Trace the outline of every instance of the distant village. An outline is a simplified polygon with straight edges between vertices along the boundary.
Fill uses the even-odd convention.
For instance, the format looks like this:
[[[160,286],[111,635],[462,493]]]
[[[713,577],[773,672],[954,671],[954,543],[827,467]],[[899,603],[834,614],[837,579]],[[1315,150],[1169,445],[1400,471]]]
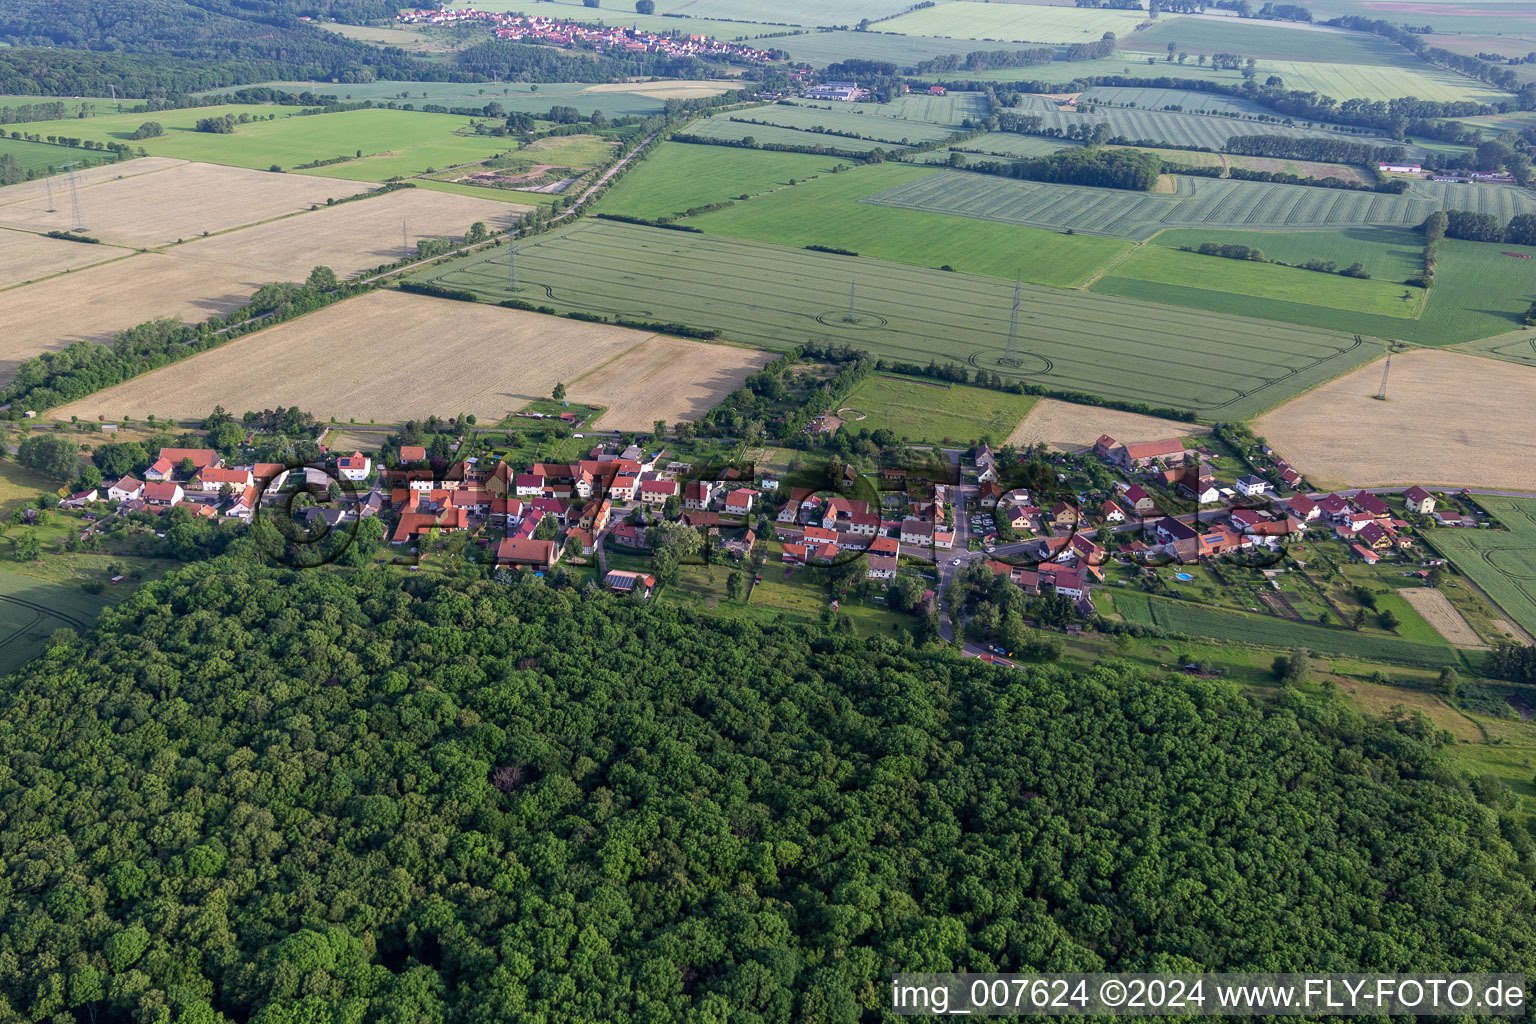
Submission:
[[[772,52],[736,43],[721,41],[705,35],[685,33],[667,34],[622,27],[600,27],[580,24],[549,17],[498,13],[463,8],[435,10],[403,10],[395,17],[403,24],[448,25],[479,22],[491,25],[497,39],[567,46],[591,47],[601,52],[628,52],[743,60],[754,63],[766,63],[772,59]]]

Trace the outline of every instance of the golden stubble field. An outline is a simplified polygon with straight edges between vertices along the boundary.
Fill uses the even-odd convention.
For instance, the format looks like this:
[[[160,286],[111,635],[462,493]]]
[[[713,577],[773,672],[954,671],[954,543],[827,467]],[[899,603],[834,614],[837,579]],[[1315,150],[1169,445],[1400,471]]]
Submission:
[[[1536,487],[1536,430],[1532,429],[1533,398],[1536,394],[1536,369],[1475,356],[1441,351],[1417,350],[1393,356],[1387,401],[1374,400],[1383,373],[1380,360],[1317,388],[1264,415],[1253,426],[1281,455],[1319,487],[1421,485],[1528,490]]]
[[[378,291],[354,298],[127,382],[54,411],[51,417],[84,419],[159,416],[202,417],[218,405],[238,411],[294,404],[323,419],[393,422],[439,414],[474,413],[481,421],[494,421],[540,397],[547,397],[557,382],[568,382],[651,337],[643,332],[486,305],[438,299],[392,291]]]
[[[315,265],[328,265],[343,277],[399,257],[401,225],[407,224],[412,245],[421,238],[463,234],[476,219],[494,229],[505,226],[518,208],[504,203],[424,190],[403,190],[382,196],[338,205],[152,253],[143,253],[5,291],[0,307],[0,379],[8,379],[21,360],[83,340],[110,343],[113,333],[160,316],[180,317],[191,323],[241,307],[262,284],[284,280],[301,282]],[[122,255],[121,249],[44,239],[58,246]]]
[[[324,177],[282,174],[211,164],[146,158],[113,165],[117,176],[80,174],[78,193],[85,234],[107,243],[137,248],[159,247],[298,212],[367,191],[365,184]],[[52,178],[54,211],[50,212],[45,182],[38,180],[0,190],[0,226],[40,232],[73,228],[73,202],[65,175]]]
[[[462,237],[474,222],[483,221],[491,231],[509,228],[531,207],[424,189],[403,189],[384,195],[330,207],[177,246],[168,251],[181,258],[224,263],[267,273],[266,280],[301,279],[316,265],[328,266],[343,276],[398,260],[406,253],[403,241],[413,250],[418,241],[446,236]]]
[[[85,244],[49,238],[31,233],[0,228],[0,289],[6,289],[25,282],[34,281],[60,273],[131,255],[131,251],[114,246]]]
[[[698,419],[736,389],[751,374],[776,357],[772,353],[663,336],[656,336],[567,386],[572,401],[605,405],[608,409],[594,426],[619,430],[650,430],[656,419],[672,422]]]
[[[1138,443],[1176,437],[1200,436],[1210,432],[1210,427],[1112,409],[1078,405],[1046,398],[1040,400],[1009,436],[1006,443],[1019,447],[1031,444],[1048,444],[1071,452],[1092,446],[1101,434],[1108,434],[1121,443]]]

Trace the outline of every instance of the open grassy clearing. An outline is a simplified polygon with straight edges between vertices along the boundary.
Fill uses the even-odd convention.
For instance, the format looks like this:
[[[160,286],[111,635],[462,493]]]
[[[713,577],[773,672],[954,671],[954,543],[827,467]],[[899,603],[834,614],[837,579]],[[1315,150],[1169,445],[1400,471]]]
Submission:
[[[1321,128],[1296,127],[1274,122],[1245,120],[1234,117],[1135,107],[1101,107],[1090,113],[1059,109],[1054,100],[1041,96],[1030,96],[1021,101],[1020,112],[1042,118],[1042,129],[1066,132],[1075,127],[1108,124],[1114,135],[1131,140],[1165,144],[1174,148],[1221,150],[1232,137],[1270,135],[1291,138],[1341,138],[1340,133]],[[1355,135],[1348,140],[1383,145],[1396,145],[1390,139]]]
[[[764,5],[758,0],[659,0],[656,6],[657,14],[712,19],[798,24],[805,25],[839,24],[852,25],[864,18],[877,19],[889,16],[910,7],[910,0],[841,0],[830,6],[822,0],[777,0],[771,5]],[[621,0],[602,0],[603,7],[629,12],[634,6]]]
[[[851,59],[886,61],[904,68],[913,68],[918,64],[941,56],[964,55],[979,48],[975,40],[947,38],[883,32],[884,23],[878,23],[868,31],[813,31],[764,41],[763,45],[784,50],[796,61],[802,61],[818,67]],[[986,49],[1021,50],[1031,48],[1029,43],[987,43]]]
[[[1447,646],[1358,633],[1351,628],[1313,625],[1275,617],[1223,611],[1181,601],[1169,600],[1135,591],[1117,590],[1112,592],[1115,609],[1129,621],[1157,625],[1165,629],[1223,640],[1254,644],[1283,649],[1301,647],[1325,655],[1346,655],[1378,661],[1434,666],[1458,664],[1454,650]]]
[[[875,206],[861,201],[874,192],[925,176],[924,168],[886,162],[824,177],[686,221],[706,231],[799,246],[824,245],[876,257],[932,267],[951,266],[961,272],[1012,278],[1017,275],[1033,283],[1067,286],[1080,284],[1128,247],[1122,242],[1099,238],[1076,237],[1000,224],[985,224],[923,212]]]
[[[1031,410],[1038,398],[963,385],[945,385],[876,375],[863,381],[845,400],[843,418],[850,429],[889,429],[902,439],[940,443],[952,441],[971,442],[985,437],[999,444]]]
[[[1258,182],[1178,176],[1175,194],[1157,194],[1022,181],[963,171],[938,171],[864,198],[865,203],[956,215],[999,222],[1144,240],[1165,227],[1230,228],[1335,228],[1372,225],[1414,227],[1436,209],[1468,209],[1495,214],[1505,221],[1520,212],[1536,212],[1536,195],[1504,186],[1416,182],[1402,195],[1352,191]]]
[[[397,422],[434,413],[453,416],[463,411],[492,422],[550,392],[556,382],[568,381],[650,337],[642,332],[469,303],[384,291],[370,293],[241,339],[75,402],[54,414],[56,418],[146,416],[202,417],[220,403],[227,408],[261,408],[296,404],[318,416]]]
[[[1405,96],[1415,96],[1421,99],[1447,102],[1466,101],[1493,104],[1511,100],[1510,94],[1472,78],[1429,65],[1407,66],[1391,66],[1267,60],[1262,63],[1261,72],[1281,75],[1286,88],[1307,90],[1341,99],[1387,100]]]
[[[365,185],[328,178],[283,175],[204,163],[183,163],[135,174],[139,160],[120,165],[124,178],[100,180],[79,188],[79,203],[87,234],[106,243],[137,248],[157,247],[307,210],[330,199],[343,199],[367,190]],[[53,181],[52,212],[45,182],[35,181],[12,187],[23,191],[0,196],[0,226],[39,232],[72,228],[73,210],[63,178]]]
[[[492,152],[469,163],[445,168],[434,166],[426,173],[433,179],[477,186],[487,191],[497,189],[517,191],[516,185],[534,187],[569,178],[578,178],[612,156],[618,145],[615,141],[598,135],[581,134],[537,139],[522,147]],[[342,166],[347,173],[362,177],[392,177],[413,174],[412,166],[419,164],[420,157],[409,151],[402,154],[354,161]]]
[[[902,118],[861,110],[868,105],[820,104],[807,102],[792,104],[778,103],[715,116],[740,123],[755,122],[748,127],[770,125],[812,132],[818,128],[827,129],[827,133],[820,133],[828,146],[838,146],[845,136],[829,133],[838,132],[887,143],[912,144],[941,140],[953,134],[954,128],[947,124],[914,118]]]
[[[1343,371],[1370,357],[1370,348],[1344,335],[1107,298],[1075,291],[1026,286],[1021,327],[1022,368],[1003,367],[1012,285],[1002,280],[814,252],[756,242],[600,221],[586,221],[536,237],[519,251],[518,269],[523,288],[554,307],[677,322],[718,329],[724,338],[783,351],[809,337],[849,343],[888,357],[925,363],[936,357],[965,362],[1005,377],[1136,401],[1194,409],[1209,417],[1244,418]],[[422,271],[416,279],[474,291],[493,302],[506,296],[506,253],[493,251]],[[846,322],[849,283],[858,290],[854,322]]]
[[[1230,311],[1283,322],[1319,326],[1436,346],[1504,335],[1517,327],[1536,294],[1536,247],[1448,240],[1439,243],[1436,282],[1416,320],[1409,320],[1273,299],[1257,295],[1222,295],[1199,288],[1173,284],[1153,284],[1121,278],[1102,281],[1096,287],[1100,292],[1171,303],[1192,308]],[[1264,248],[1267,255],[1296,262],[1266,248],[1262,232],[1199,232],[1202,241],[1228,242],[1235,239]],[[1341,250],[1339,262],[1360,258],[1369,273],[1372,262],[1384,262],[1402,248],[1386,242],[1389,258],[1374,254],[1365,246]],[[1380,232],[1416,238],[1414,232]],[[1507,350],[1517,357],[1521,350],[1516,345]],[[1417,264],[1411,273],[1396,278],[1400,281],[1418,272]],[[1321,232],[1321,237],[1336,236],[1337,232]]]
[[[650,430],[657,419],[672,423],[698,419],[738,388],[747,377],[773,358],[769,352],[657,335],[568,385],[570,401],[607,406],[597,425],[610,430]]]
[[[0,575],[0,674],[9,674],[41,654],[50,635],[57,629],[69,628],[83,634],[93,626],[98,615],[118,594],[89,595],[78,585],[54,583],[12,571],[2,571]]]
[[[1254,426],[1289,462],[1319,486],[1427,485],[1522,490],[1536,488],[1530,468],[1536,458],[1536,436],[1530,431],[1530,396],[1536,393],[1536,371],[1466,355],[1440,351],[1413,351],[1394,355],[1386,401],[1375,401],[1381,377],[1379,362],[1327,383],[1264,416]]]
[[[1332,230],[1278,231],[1258,230],[1248,231],[1175,228],[1158,233],[1154,240],[1156,245],[1174,248],[1184,245],[1197,246],[1208,241],[1224,244],[1240,244],[1262,249],[1266,257],[1283,262],[1297,264],[1313,259],[1333,260],[1342,267],[1358,261],[1373,278],[1399,282],[1421,273],[1423,237],[1416,230],[1358,227]]]
[[[624,82],[589,85],[582,89],[582,95],[600,95],[610,93],[632,93],[662,99],[710,98],[740,87],[738,82],[717,79],[703,80],[668,79],[656,81]]]
[[[600,201],[598,211],[650,218],[670,216],[711,203],[733,200],[743,194],[753,195],[786,185],[790,179],[801,180],[830,172],[837,163],[835,159],[805,154],[736,149],[725,147],[666,143],[623,176]]]
[[[1430,536],[1432,544],[1499,604],[1515,623],[1529,632],[1536,632],[1536,501],[1486,496],[1477,500],[1508,529],[1500,531],[1437,529]]]
[[[516,141],[508,138],[465,136],[439,139],[399,148],[392,151],[298,172],[303,175],[321,175],[364,182],[382,182],[440,171],[446,168],[505,159],[516,153]]]
[[[755,145],[779,145],[801,147],[823,147],[851,153],[867,153],[877,149],[900,151],[906,148],[898,143],[883,142],[871,139],[860,139],[770,125],[731,121],[725,114],[698,121],[688,126],[686,133],[704,138],[737,141],[752,139]],[[740,116],[755,116],[761,108],[752,108]]]
[[[1448,642],[1459,646],[1476,647],[1487,646],[1440,590],[1426,587],[1404,588],[1396,594],[1407,603]]]
[[[1517,33],[1536,31],[1536,15],[1523,0],[1300,0],[1318,19],[1357,14],[1403,23],[1419,25],[1429,22],[1438,32]]]
[[[1106,31],[1128,37],[1145,17],[1145,11],[1133,11],[975,2],[971,0],[957,0],[906,14],[880,24],[881,31],[928,36],[943,36],[981,40],[1026,41],[1044,43],[1073,43],[1097,41]],[[1165,15],[1171,21],[1180,20],[1174,15]]]
[[[1006,132],[990,132],[982,136],[959,144],[950,148],[960,152],[1009,157],[1027,158],[1045,155],[1062,149],[1075,147],[1077,143],[1056,139]],[[948,162],[948,149],[921,155],[926,158],[936,158],[934,162]]]
[[[1232,155],[1210,152],[1149,147],[1112,147],[1107,148],[1134,148],[1153,153],[1169,163],[1198,167],[1221,167],[1294,174],[1319,178],[1333,177],[1366,185],[1374,184],[1375,179],[1357,166],[1344,164]]]
[[[1110,57],[1078,62],[1061,61],[1028,67],[997,68],[980,71],[950,71],[933,73],[922,77],[924,81],[965,81],[1003,83],[1034,80],[1067,84],[1075,79],[1110,75],[1170,77],[1238,84],[1244,81],[1239,71],[1200,66],[1193,60],[1184,65],[1168,64],[1156,59],[1149,66],[1146,54],[1119,51]]]
[[[363,84],[344,84],[323,82],[275,81],[259,84],[297,92],[308,91],[336,96],[343,101],[372,100],[377,103],[410,103],[417,107],[434,104],[450,107],[481,107],[489,103],[499,104],[505,111],[544,114],[554,105],[574,105],[585,114],[599,108],[610,118],[624,115],[657,113],[665,107],[663,100],[631,92],[585,93],[589,83],[463,83],[380,80]],[[482,2],[477,9],[496,10]]]
[[[1409,319],[1417,314],[1424,301],[1424,290],[1386,281],[1357,279],[1266,263],[1229,259],[1145,244],[1115,264],[1100,284],[1118,279],[1167,284],[1241,296],[1252,296]]]
[[[1046,398],[1040,400],[1018,426],[1007,436],[1006,443],[1022,448],[1032,444],[1044,444],[1068,451],[1076,451],[1092,446],[1099,436],[1106,433],[1124,443],[1137,443],[1176,437],[1200,436],[1211,432],[1208,427],[1102,407],[1079,405]]]
[[[10,156],[22,171],[40,171],[52,168],[57,171],[65,164],[72,161],[81,166],[111,162],[112,154],[61,145],[4,138],[0,138],[0,157]]]
[[[1426,66],[1394,42],[1366,33],[1332,29],[1321,26],[1288,25],[1271,21],[1216,15],[1185,17],[1168,21],[1161,18],[1152,26],[1122,40],[1120,45],[1129,50],[1156,53],[1162,61],[1170,41],[1192,57],[1226,52],[1266,59],[1388,66],[1395,65]]]
[[[323,21],[316,23],[320,29],[358,41],[382,47],[398,48],[411,53],[426,55],[448,53],[455,49],[452,30],[438,30],[426,27],[421,28],[391,25],[355,25],[336,22]]]
[[[279,122],[291,119],[312,120],[298,115],[299,108],[264,104],[222,104],[218,105],[168,109],[149,113],[99,113],[89,117],[25,123],[25,132],[46,138],[51,135],[107,142],[131,143],[135,147],[144,146],[152,155],[183,156],[178,153],[161,153],[156,148],[181,135],[201,136],[205,139],[231,138],[194,131],[196,123],[203,118],[228,116],[266,119],[274,115]],[[135,141],[129,137],[146,120],[161,124],[166,134],[156,138]],[[22,125],[7,126],[7,130],[22,130]]]
[[[1189,89],[1165,89],[1134,87],[1096,86],[1081,94],[1084,101],[1124,107],[1136,107],[1154,110],[1174,109],[1188,113],[1243,117],[1250,115],[1273,115],[1273,111],[1258,104],[1241,98]],[[1155,69],[1149,69],[1148,74],[1159,75],[1163,74],[1163,65],[1159,64]]]
[[[44,237],[20,231],[0,229],[0,290],[70,270],[75,270],[109,260],[130,255],[130,251],[112,246],[83,244]]]

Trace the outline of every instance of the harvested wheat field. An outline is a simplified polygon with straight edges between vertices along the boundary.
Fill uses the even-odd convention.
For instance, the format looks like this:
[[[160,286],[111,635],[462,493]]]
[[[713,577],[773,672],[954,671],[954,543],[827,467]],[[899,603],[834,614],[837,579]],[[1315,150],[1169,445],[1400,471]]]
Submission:
[[[422,189],[407,189],[335,206],[175,247],[169,251],[180,258],[232,264],[252,269],[266,280],[301,279],[316,265],[329,266],[342,277],[402,258],[402,224],[412,250],[418,241],[446,236],[462,237],[474,222],[483,221],[492,232],[513,226],[520,215],[533,207]]]
[[[739,83],[726,81],[700,80],[676,80],[656,82],[611,83],[588,86],[580,91],[584,93],[601,93],[620,92],[636,94],[659,99],[712,97],[740,87]]]
[[[290,214],[366,191],[368,187],[357,182],[305,175],[289,175],[204,163],[176,162],[169,166],[101,179],[79,187],[78,194],[85,234],[107,243],[138,248],[158,247]],[[49,213],[49,202],[41,182],[27,182],[31,197],[0,204],[0,225],[40,232],[71,229],[73,222],[72,204],[66,177],[53,178],[55,211]],[[121,174],[144,160],[114,166]]]
[[[85,244],[49,238],[25,232],[0,229],[0,290],[30,281],[34,281],[60,273],[131,255],[130,250],[110,246]]]
[[[242,306],[268,278],[228,265],[204,265],[157,253],[142,253],[120,260],[61,275],[7,291],[0,302],[0,380],[9,380],[21,360],[83,340],[110,343],[115,332],[160,316],[178,316],[192,323]],[[103,247],[61,243],[91,250]]]
[[[76,186],[82,189],[105,182],[163,170],[188,163],[182,159],[163,157],[144,157],[121,162],[97,165],[76,171]],[[46,198],[50,180],[56,197],[67,197],[68,174],[58,174],[49,179],[40,178],[0,188],[0,206],[26,201],[40,196]],[[57,191],[62,187],[65,191]]]
[[[1311,390],[1260,418],[1253,428],[1318,487],[1413,485],[1536,490],[1536,433],[1532,429],[1532,396],[1536,394],[1536,368],[1443,351],[1415,350],[1393,357],[1388,401],[1375,401],[1383,370],[1379,361]]]
[[[1473,647],[1486,647],[1486,645],[1441,591],[1425,587],[1412,587],[1398,590],[1399,595],[1450,643],[1460,646]]]
[[[569,381],[650,337],[643,332],[491,306],[378,290],[244,338],[70,404],[51,415],[61,419],[159,415],[202,418],[217,405],[239,410],[295,404],[319,417],[395,422],[438,414],[470,413],[492,422],[538,398],[547,396],[557,382]]]
[[[741,385],[745,378],[776,357],[773,353],[661,336],[654,337],[567,386],[572,401],[608,406],[607,410],[595,425],[614,430],[649,430],[657,418],[672,422],[698,419]]]
[[[1195,424],[1111,409],[1073,404],[1047,398],[1039,401],[1007,439],[1006,443],[1019,447],[1031,444],[1048,444],[1069,452],[1091,447],[1102,434],[1108,434],[1120,442],[1138,443],[1173,437],[1199,436],[1210,432],[1209,428]]]

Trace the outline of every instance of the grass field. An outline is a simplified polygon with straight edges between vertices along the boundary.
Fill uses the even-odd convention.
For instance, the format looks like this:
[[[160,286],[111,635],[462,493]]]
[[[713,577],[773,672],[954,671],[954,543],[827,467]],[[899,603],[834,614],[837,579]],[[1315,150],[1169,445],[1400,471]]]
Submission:
[[[963,152],[1022,158],[1041,156],[1078,145],[1069,141],[1008,132],[990,132],[982,136],[959,144],[950,148]],[[947,151],[936,151],[923,156],[939,158],[937,162],[948,161]]]
[[[22,171],[38,171],[50,168],[59,168],[71,161],[81,165],[90,165],[110,162],[111,154],[79,148],[0,137],[0,157],[11,156]]]
[[[1499,531],[1454,529],[1436,529],[1430,535],[1431,543],[1500,605],[1515,623],[1529,632],[1536,632],[1536,500],[1482,496],[1477,500],[1508,529]]]
[[[1394,355],[1388,388],[1389,401],[1373,400],[1380,387],[1380,365],[1372,365],[1328,383],[1261,417],[1254,429],[1318,486],[1430,485],[1523,490],[1536,488],[1531,468],[1536,456],[1536,438],[1530,430],[1530,396],[1536,392],[1536,371],[1459,353],[1420,350]]]
[[[836,24],[853,25],[863,18],[883,18],[901,11],[910,6],[909,0],[841,0],[832,8],[822,0],[779,0],[767,7],[758,0],[659,0],[655,11],[660,15],[676,14],[688,17],[740,21],[761,21],[808,25]],[[621,0],[602,0],[602,9],[612,9],[628,14],[634,6]]]
[[[82,634],[91,628],[100,612],[116,595],[90,595],[77,585],[54,583],[12,571],[0,572],[0,674],[9,674],[42,653],[46,641],[54,630],[68,627]]]
[[[1174,227],[1295,229],[1382,226],[1414,227],[1435,209],[1466,209],[1492,213],[1507,222],[1516,213],[1536,212],[1536,195],[1503,186],[1416,182],[1402,195],[1318,188],[1305,186],[1179,176],[1175,194],[1156,194],[1030,182],[959,171],[939,171],[866,197],[866,203],[951,214],[1005,223],[1144,240],[1160,229]]]
[[[1170,77],[1239,84],[1243,81],[1240,71],[1199,66],[1192,60],[1185,65],[1169,64],[1157,59],[1152,66],[1147,63],[1148,54],[1128,53],[1121,51],[1109,57],[1086,61],[1070,62],[1062,61],[1028,67],[997,68],[980,71],[949,71],[923,76],[923,80],[994,82],[1012,82],[1030,80],[1067,83],[1075,79],[1111,75]]]
[[[850,59],[861,59],[891,62],[903,68],[911,68],[922,62],[941,56],[964,55],[979,48],[975,40],[947,38],[883,32],[882,22],[865,31],[813,31],[786,37],[777,37],[762,44],[784,50],[795,60],[821,66]],[[988,43],[986,49],[1022,50],[1030,48],[1030,43]]]
[[[1164,231],[1155,236],[1156,245],[1174,248],[1184,245],[1197,246],[1206,241],[1214,241],[1220,244],[1242,244],[1262,249],[1267,257],[1284,262],[1298,264],[1311,259],[1333,260],[1342,267],[1358,261],[1372,277],[1392,281],[1401,281],[1421,273],[1423,237],[1414,230],[1360,227],[1332,230],[1279,231],[1244,231],[1177,228]]]
[[[1126,279],[1179,286],[1244,297],[1253,296],[1322,307],[1404,318],[1414,317],[1421,308],[1426,292],[1390,281],[1357,279],[1266,263],[1221,258],[1146,244],[1115,264],[1100,284]]]
[[[892,143],[833,135],[771,125],[731,121],[725,114],[698,121],[688,126],[685,133],[708,139],[740,141],[750,138],[757,145],[779,145],[801,147],[823,147],[851,153],[863,154],[874,150],[899,151],[907,148],[897,143]],[[743,112],[741,116],[757,116],[762,107]]]
[[[1291,27],[1271,21],[1212,16],[1159,20],[1150,27],[1121,40],[1120,45],[1128,50],[1154,53],[1163,59],[1170,41],[1192,56],[1226,52],[1267,59],[1378,65],[1424,65],[1401,47],[1385,39],[1364,33],[1304,27]]]
[[[1188,113],[1232,116],[1273,115],[1273,111],[1258,104],[1241,98],[1189,89],[1165,89],[1133,87],[1096,86],[1082,93],[1082,100],[1124,107],[1136,107],[1154,110],[1174,109]],[[1161,75],[1164,67],[1160,63],[1152,73]]]
[[[29,281],[33,281],[69,270],[75,270],[101,262],[130,255],[130,251],[111,246],[84,244],[54,239],[16,230],[0,229],[0,290]]]
[[[1527,327],[1516,331],[1456,346],[1455,351],[1482,355],[1526,366],[1536,367],[1536,333]]]
[[[330,199],[343,199],[368,190],[357,183],[326,178],[280,175],[212,164],[179,162],[168,167],[146,161],[131,161],[117,166],[123,177],[99,179],[79,188],[79,205],[89,235],[107,243],[138,248],[157,247],[307,210]],[[74,211],[64,192],[63,179],[51,183],[55,194],[51,203],[45,182],[35,180],[0,192],[0,226],[39,232],[71,229]]]
[[[1026,282],[1075,287],[1128,247],[1122,242],[1101,238],[1077,237],[1001,224],[986,224],[924,212],[876,206],[860,201],[882,189],[924,177],[925,169],[887,162],[821,178],[688,220],[688,224],[706,231],[792,245],[827,245],[875,257],[933,267],[951,266],[962,272],[1010,278],[1020,274]]]
[[[998,444],[1010,434],[1036,403],[1036,398],[962,385],[941,385],[876,375],[861,383],[842,404],[849,412],[840,413],[849,429],[888,429],[906,440],[935,442],[974,441],[985,437]]]
[[[157,416],[202,417],[217,405],[242,409],[297,404],[319,417],[397,422],[434,413],[453,416],[463,411],[492,422],[538,398],[547,396],[556,382],[568,381],[644,341],[647,333],[468,303],[383,291],[367,294],[249,336],[72,403],[53,415],[86,419]]]
[[[906,14],[880,24],[881,31],[928,36],[945,36],[978,40],[1026,41],[1044,43],[1072,43],[1096,41],[1107,31],[1127,37],[1145,17],[1145,11],[1133,11],[975,2],[971,0],[957,0]],[[1178,21],[1177,16],[1168,15],[1168,21]]]
[[[450,107],[476,107],[495,102],[508,112],[544,114],[554,105],[574,105],[584,114],[600,108],[609,118],[628,115],[647,115],[659,112],[665,107],[662,100],[635,92],[591,93],[587,83],[465,83],[380,80],[364,84],[340,84],[323,82],[275,81],[260,84],[273,88],[333,95],[344,101],[372,100],[377,103],[410,103],[419,107],[430,103]],[[495,10],[494,6],[480,3],[478,9]]]
[[[524,287],[555,307],[664,320],[717,329],[727,339],[784,351],[809,337],[851,343],[880,355],[925,363],[934,357],[955,359],[1012,378],[1119,398],[1193,409],[1224,419],[1247,417],[1369,359],[1371,348],[1337,333],[1186,311],[1066,290],[1024,286],[1021,336],[1022,369],[1003,366],[1012,289],[1007,281],[814,252],[757,242],[598,221],[586,221],[539,236],[518,253],[518,272]],[[422,271],[416,279],[474,291],[493,302],[505,296],[505,252],[490,252]],[[847,321],[849,283],[858,290],[854,321]]]
[[[429,146],[410,149],[397,153],[351,161],[314,172],[334,171],[336,176],[372,180],[383,180],[428,172],[442,180],[458,181],[469,179],[472,175],[493,169],[505,176],[514,177],[538,167],[568,167],[576,176],[607,160],[617,145],[612,140],[594,135],[571,135],[539,139],[522,148],[498,148],[488,152],[481,139],[458,140],[454,146]],[[451,170],[444,170],[444,164],[423,164],[424,156],[435,150],[449,158]],[[453,158],[454,149],[472,154],[466,164]]]
[[[671,216],[696,207],[763,192],[786,185],[791,178],[799,180],[831,172],[837,160],[805,154],[735,149],[726,147],[665,143],[617,182],[596,207],[600,211],[649,218]]]
[[[1322,655],[1337,654],[1378,661],[1437,666],[1458,664],[1455,652],[1448,646],[1362,634],[1347,628],[1312,625],[1274,617],[1224,611],[1127,590],[1114,590],[1114,608],[1129,621],[1156,625],[1168,630],[1217,639],[1284,649],[1302,647]]]
[[[1266,60],[1262,62],[1261,72],[1281,75],[1286,88],[1313,91],[1340,99],[1386,100],[1414,95],[1420,99],[1446,102],[1467,101],[1492,104],[1510,101],[1510,94],[1472,78],[1428,65],[1408,66],[1391,66]]]
[[[1439,243],[1436,282],[1415,321],[1272,299],[1256,295],[1220,295],[1200,288],[1170,284],[1152,284],[1120,278],[1100,282],[1094,287],[1102,293],[1171,303],[1192,308],[1231,311],[1273,320],[1400,339],[1437,347],[1507,334],[1515,329],[1536,295],[1536,247],[1448,240]],[[1311,245],[1303,239],[1271,248],[1267,238],[1302,238],[1302,233],[1191,231],[1177,234],[1209,241],[1256,245],[1275,258],[1294,263],[1311,258],[1335,259],[1341,263],[1358,259],[1372,275],[1386,278],[1393,268],[1412,267],[1410,271],[1387,278],[1401,281],[1418,273],[1419,250],[1407,248],[1420,236],[1413,232],[1359,229],[1341,232],[1317,232],[1318,240]],[[1517,337],[1500,343],[1505,348],[1493,353],[1523,363]],[[1340,237],[1359,236],[1360,243],[1340,245]],[[1164,244],[1174,232],[1157,236],[1157,244]],[[1533,259],[1512,258],[1509,253],[1530,255]],[[1387,272],[1378,274],[1371,267],[1382,266]],[[1377,237],[1403,240],[1372,242]]]
[[[715,116],[736,119],[734,123],[753,122],[749,127],[768,125],[807,131],[822,128],[832,132],[851,133],[859,138],[903,145],[941,140],[954,133],[954,125],[913,116],[899,117],[868,110],[869,104],[818,104],[808,102],[793,104],[778,103]],[[846,135],[820,133],[828,146],[839,146]]]
[[[1099,436],[1106,433],[1123,443],[1138,443],[1176,437],[1192,437],[1210,433],[1210,428],[1186,422],[1164,419],[1113,409],[1067,403],[1052,399],[1041,399],[1024,419],[1009,435],[1006,443],[1022,448],[1032,444],[1046,444],[1070,451],[1076,451],[1092,446]]]
[[[567,385],[570,401],[607,406],[607,410],[594,425],[606,430],[650,430],[657,419],[672,423],[700,418],[742,385],[743,381],[772,358],[771,354],[759,350],[659,336],[645,341]]]

